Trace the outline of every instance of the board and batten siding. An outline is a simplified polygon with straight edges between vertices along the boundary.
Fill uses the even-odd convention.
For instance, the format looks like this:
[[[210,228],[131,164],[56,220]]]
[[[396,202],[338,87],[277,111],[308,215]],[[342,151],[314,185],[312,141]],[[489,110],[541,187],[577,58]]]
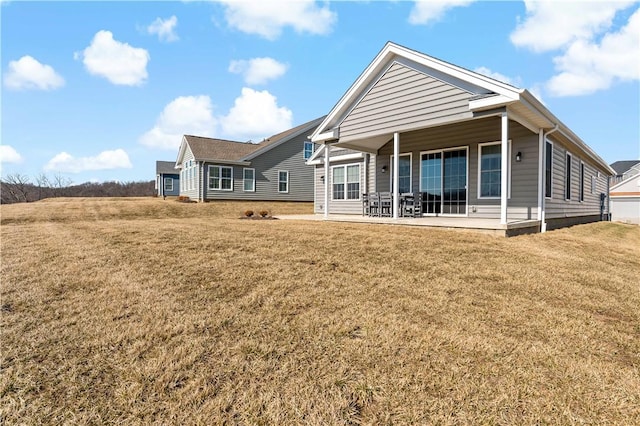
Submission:
[[[393,63],[358,104],[340,124],[340,138],[342,142],[388,132],[405,131],[449,121],[458,120],[471,117],[468,106],[469,99],[473,94],[398,63]]]
[[[468,201],[467,212],[470,217],[493,218],[500,218],[500,199],[490,199],[478,198],[478,143],[499,142],[501,138],[501,123],[499,117],[490,117],[465,122],[429,128],[400,134],[400,154],[412,153],[412,189],[419,192],[420,184],[420,158],[422,152],[444,150],[455,148],[468,149],[467,166],[467,187]],[[511,197],[508,201],[508,219],[537,219],[538,191],[538,136],[514,121],[509,121],[509,138],[511,142]],[[390,163],[393,152],[393,141],[391,140],[378,151],[375,170],[376,191],[390,191],[391,184]],[[515,155],[519,151],[522,155],[522,162],[515,162]],[[387,173],[380,172],[383,166],[387,167]]]
[[[609,176],[598,170],[586,156],[582,156],[575,151],[568,150],[566,145],[557,140],[549,138],[553,145],[552,182],[552,197],[545,200],[546,219],[552,219],[596,215],[600,215],[600,193],[609,194],[608,183]],[[566,164],[566,157],[568,151],[572,155],[571,166],[571,199],[565,200]],[[579,182],[581,161],[585,164],[584,179],[584,201],[580,202],[579,195],[580,184]],[[592,177],[595,177],[596,185],[592,192]],[[605,201],[605,214],[609,214],[608,203]]]
[[[251,165],[245,166],[233,165],[233,191],[211,190],[208,184],[209,165],[216,165],[227,166],[223,164],[208,162],[204,164],[204,176],[205,200],[223,199],[234,200],[290,201],[303,201],[310,202],[314,200],[313,179],[313,167],[307,166],[303,157],[304,142],[307,138],[308,133],[303,133],[265,152],[250,160]],[[255,172],[255,192],[244,191],[243,180],[243,168],[253,168]],[[278,171],[289,171],[289,193],[278,193]]]

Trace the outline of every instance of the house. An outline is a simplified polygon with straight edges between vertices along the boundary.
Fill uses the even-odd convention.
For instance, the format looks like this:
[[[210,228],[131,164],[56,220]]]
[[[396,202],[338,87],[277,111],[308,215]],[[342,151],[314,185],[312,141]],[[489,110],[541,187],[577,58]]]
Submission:
[[[617,161],[610,166],[616,171],[616,183],[611,186],[609,194],[610,200],[611,220],[614,221],[636,224],[640,224],[640,160],[635,160],[631,161]]]
[[[313,201],[313,170],[304,163],[313,154],[314,144],[307,138],[325,117],[321,117],[267,138],[260,143],[240,142],[187,135],[183,136],[175,165],[180,171],[180,195],[199,201],[222,200]]]
[[[611,178],[610,185],[612,186],[617,184],[629,177],[636,174],[640,171],[640,160],[625,160],[621,161],[617,161],[611,164],[611,168],[615,171],[615,175]]]
[[[167,161],[156,161],[156,175],[155,186],[157,197],[175,196],[179,196],[179,172],[175,168],[175,162]]]
[[[389,41],[331,110],[311,136],[311,141],[322,145],[308,161],[315,166],[315,208],[329,218],[331,214],[362,213],[362,193],[389,191],[393,194],[393,220],[398,217],[399,193],[418,192],[422,195],[422,211],[424,216],[455,218],[471,223],[470,219],[483,218],[503,229],[527,223],[531,232],[599,220],[607,210],[607,203],[601,203],[601,194],[607,194],[609,178],[615,172],[590,147],[527,91],[393,43]]]

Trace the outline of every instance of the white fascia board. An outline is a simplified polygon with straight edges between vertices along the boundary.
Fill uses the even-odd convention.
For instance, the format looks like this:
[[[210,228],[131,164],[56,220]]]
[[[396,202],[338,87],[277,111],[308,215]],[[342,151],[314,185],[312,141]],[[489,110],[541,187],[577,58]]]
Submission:
[[[611,187],[610,188],[610,192],[613,192],[614,189],[616,189],[621,186],[626,184],[631,181],[638,178],[638,175],[634,175],[618,183]],[[640,187],[640,179],[638,182],[638,183]]]
[[[230,165],[247,166],[251,165],[251,161],[236,161],[230,160],[210,159],[197,159],[196,161],[204,163],[209,163],[209,165],[222,164]]]
[[[483,98],[472,100],[469,101],[469,109],[472,111],[479,111],[496,108],[502,106],[508,105],[517,101],[519,99],[515,99],[501,95],[491,96]]]
[[[183,135],[180,146],[177,158],[176,159],[175,169],[181,169],[182,159],[183,157],[188,143],[184,135]]]
[[[325,142],[329,140],[334,140],[339,138],[339,128],[334,128],[334,129],[327,131],[323,133],[316,133],[312,134],[311,139],[312,142],[316,143],[320,143]]]
[[[319,149],[312,153],[311,157],[307,160],[306,164],[312,164],[309,162],[316,160],[319,155],[323,152],[326,146],[325,144],[322,144]]]
[[[330,158],[330,163],[334,162],[365,158],[363,153],[352,153],[350,154],[346,154],[333,157]],[[324,158],[320,158],[312,161],[307,161],[307,163],[305,164],[312,165],[317,165],[324,164]]]

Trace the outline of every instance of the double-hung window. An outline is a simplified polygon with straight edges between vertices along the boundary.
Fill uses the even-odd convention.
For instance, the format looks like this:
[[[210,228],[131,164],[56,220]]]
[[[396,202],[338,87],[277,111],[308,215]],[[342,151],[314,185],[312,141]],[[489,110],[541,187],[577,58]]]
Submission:
[[[501,198],[501,177],[502,173],[501,168],[502,147],[500,142],[496,143],[482,144],[479,145],[479,198]]]
[[[401,154],[398,159],[399,161],[399,165],[398,169],[399,173],[399,194],[411,192],[411,153],[408,154]],[[393,181],[394,171],[393,173],[394,156],[391,156],[390,160],[391,164],[391,169],[390,178],[391,182],[390,187],[393,191]]]
[[[255,192],[255,169],[251,168],[244,168],[243,171],[243,190],[246,192]]]
[[[165,191],[173,191],[173,178],[164,178],[164,187]]]
[[[278,192],[281,193],[288,193],[289,191],[289,172],[287,171],[278,171]]]
[[[336,166],[332,168],[332,194],[334,200],[356,200],[360,199],[360,166],[356,164],[357,165]]]
[[[208,186],[210,190],[215,190],[232,191],[233,189],[232,180],[233,182],[233,176],[232,167],[224,166],[219,166],[209,165],[209,184]]]

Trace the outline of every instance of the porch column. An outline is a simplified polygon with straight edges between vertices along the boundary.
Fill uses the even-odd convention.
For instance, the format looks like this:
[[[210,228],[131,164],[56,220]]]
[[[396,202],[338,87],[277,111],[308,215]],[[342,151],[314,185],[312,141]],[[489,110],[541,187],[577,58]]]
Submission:
[[[399,133],[395,131],[394,136],[394,145],[393,168],[393,219],[398,219],[399,201]]]
[[[507,224],[507,213],[508,191],[508,166],[510,158],[509,157],[510,154],[508,150],[508,115],[506,111],[501,114],[501,195],[500,224]]]
[[[539,149],[538,168],[538,203],[537,218],[541,224],[540,232],[546,232],[545,215],[545,187],[546,183],[545,168],[545,150],[544,129],[540,128],[538,133],[539,139],[538,144],[539,142],[538,151]]]
[[[329,215],[329,184],[330,176],[329,178],[330,166],[329,168],[330,162],[330,144],[325,143],[324,169],[324,218],[327,219]]]

